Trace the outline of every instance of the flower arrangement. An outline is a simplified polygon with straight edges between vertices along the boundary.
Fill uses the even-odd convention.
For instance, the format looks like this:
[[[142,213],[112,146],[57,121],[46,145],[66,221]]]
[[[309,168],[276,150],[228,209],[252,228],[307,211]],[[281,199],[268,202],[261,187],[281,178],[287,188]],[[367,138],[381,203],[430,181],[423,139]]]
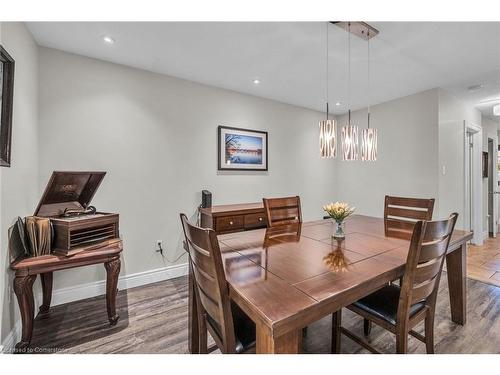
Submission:
[[[334,202],[336,203],[331,203],[324,206],[323,209],[330,217],[338,223],[343,222],[347,218],[354,213],[355,209],[354,207],[351,208],[347,203],[341,202]]]
[[[323,209],[336,223],[336,230],[332,237],[339,239],[344,239],[345,237],[344,226],[344,222],[348,217],[354,213],[355,209],[354,207],[350,207],[347,203],[341,202],[334,202],[336,203],[331,203],[324,206]]]

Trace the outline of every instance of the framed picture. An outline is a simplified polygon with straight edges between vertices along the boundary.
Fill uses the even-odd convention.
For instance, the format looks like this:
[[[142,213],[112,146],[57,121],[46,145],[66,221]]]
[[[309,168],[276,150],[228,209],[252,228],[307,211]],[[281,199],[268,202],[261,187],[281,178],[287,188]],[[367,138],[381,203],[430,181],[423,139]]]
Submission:
[[[0,166],[5,166],[10,167],[11,151],[12,118],[13,104],[14,72],[14,61],[10,55],[5,50],[1,45],[0,47]]]
[[[261,171],[268,171],[268,132],[245,129],[220,126],[218,126],[218,170]]]

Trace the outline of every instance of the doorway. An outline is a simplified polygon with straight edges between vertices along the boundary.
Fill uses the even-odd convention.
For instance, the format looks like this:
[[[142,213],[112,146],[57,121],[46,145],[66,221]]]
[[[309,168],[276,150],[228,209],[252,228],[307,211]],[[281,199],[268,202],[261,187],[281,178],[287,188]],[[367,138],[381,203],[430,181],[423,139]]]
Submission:
[[[473,233],[472,243],[476,245],[483,245],[483,198],[482,159],[482,127],[464,121],[464,229],[472,231]]]
[[[498,181],[498,173],[497,169],[498,157],[498,140],[494,138],[488,138],[488,231],[489,237],[496,237],[498,229]]]

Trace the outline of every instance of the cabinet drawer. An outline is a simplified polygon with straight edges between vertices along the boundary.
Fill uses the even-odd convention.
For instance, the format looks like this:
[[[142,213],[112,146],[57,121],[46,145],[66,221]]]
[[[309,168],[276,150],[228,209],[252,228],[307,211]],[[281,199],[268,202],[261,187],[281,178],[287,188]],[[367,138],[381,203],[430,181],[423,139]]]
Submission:
[[[235,230],[239,230],[243,229],[244,225],[244,220],[243,216],[239,215],[241,216],[228,216],[220,217],[216,219],[216,231],[219,232],[230,231]]]
[[[252,214],[249,214],[245,215],[244,220],[244,225],[246,229],[258,228],[265,227],[267,226],[267,222],[266,217],[264,213],[256,213]]]

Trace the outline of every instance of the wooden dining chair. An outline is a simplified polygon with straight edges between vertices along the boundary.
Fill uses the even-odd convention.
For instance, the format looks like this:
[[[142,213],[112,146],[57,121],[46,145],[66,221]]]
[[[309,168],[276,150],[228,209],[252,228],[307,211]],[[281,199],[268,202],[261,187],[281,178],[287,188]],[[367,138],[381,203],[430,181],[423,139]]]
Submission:
[[[182,224],[189,255],[190,266],[193,273],[195,288],[195,298],[198,312],[200,353],[207,353],[219,348],[222,353],[248,353],[255,352],[256,332],[255,324],[235,303],[230,300],[228,284],[225,276],[219,244],[214,230],[201,228],[193,225],[189,222],[185,214],[180,214]],[[213,338],[217,346],[207,348],[207,331]]]
[[[454,212],[448,219],[437,221],[416,221],[412,235],[402,285],[389,284],[349,306],[347,308],[396,335],[396,353],[407,353],[408,345],[408,333],[426,344],[426,350],[428,354],[434,353],[434,320],[437,294],[444,261],[450,240],[458,215]],[[380,353],[364,340],[341,326],[341,309],[332,316],[332,352],[340,353],[340,337],[342,333],[373,353]],[[425,337],[413,330],[414,326],[425,319]]]
[[[384,220],[385,236],[394,237],[410,240],[412,236],[414,225],[419,220],[424,220],[428,221],[432,219],[434,204],[435,199],[409,198],[405,197],[385,196],[384,215]]]
[[[295,197],[273,198],[263,198],[263,204],[267,219],[268,227],[273,227],[286,224],[298,223],[302,223],[300,196],[293,196]]]

